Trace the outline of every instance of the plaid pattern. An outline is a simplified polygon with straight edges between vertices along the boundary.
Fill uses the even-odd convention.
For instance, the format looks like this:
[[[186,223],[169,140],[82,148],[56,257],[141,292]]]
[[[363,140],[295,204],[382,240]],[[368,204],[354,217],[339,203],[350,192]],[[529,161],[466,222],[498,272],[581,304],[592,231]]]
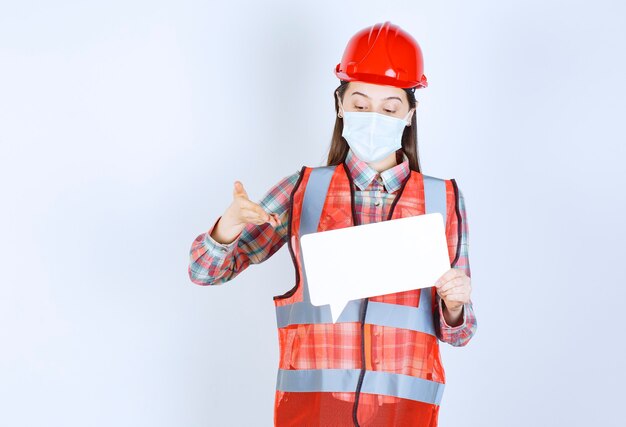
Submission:
[[[293,174],[284,177],[263,196],[259,203],[268,213],[273,212],[281,217],[281,225],[275,229],[268,222],[261,225],[249,223],[234,241],[228,244],[220,244],[210,236],[221,217],[218,218],[208,231],[198,235],[192,243],[188,271],[191,281],[199,285],[218,285],[232,280],[251,264],[258,264],[269,258],[287,242],[288,232],[289,198],[300,174],[300,169]],[[355,205],[357,215],[361,224],[383,221],[387,217],[392,203],[399,189],[410,173],[406,155],[403,162],[380,173],[361,160],[349,150],[346,160],[346,164],[357,187],[355,194]],[[438,339],[454,346],[462,346],[468,343],[475,332],[477,324],[471,301],[464,305],[461,324],[453,327],[445,322],[439,296],[436,295],[435,323]],[[462,221],[462,229],[460,251],[455,268],[463,269],[467,275],[471,277],[468,255],[468,229],[464,198],[459,188],[459,209]],[[380,299],[380,301],[415,305],[415,293],[406,291],[406,301],[391,301]],[[415,340],[410,331],[404,331],[406,337],[395,337],[396,341],[403,339],[407,349]],[[456,231],[458,225],[456,215],[448,215],[449,219],[447,226]],[[449,245],[456,248],[457,233],[449,233]]]
[[[315,323],[307,324],[289,324],[279,329],[279,334],[287,337],[287,342],[281,340],[279,366],[285,370],[336,369],[360,369],[364,365],[367,370],[385,372],[411,376],[445,384],[445,375],[441,361],[437,336],[403,328],[385,327],[381,325],[365,323],[361,332],[361,324],[357,321],[344,324]],[[353,225],[351,206],[350,178],[353,174],[349,166],[336,168],[330,181],[318,231],[338,229]],[[409,172],[404,181],[401,198],[398,190],[394,202],[392,219],[425,214],[423,175]],[[313,169],[306,168],[297,191],[293,195],[292,225],[291,236],[295,241],[290,245],[301,270],[301,255],[297,239],[303,207],[303,201]],[[447,219],[448,253],[451,262],[455,259],[458,245],[458,223],[455,216],[455,192],[452,180],[445,180]],[[413,290],[369,297],[369,301],[417,307],[422,290]],[[400,402],[398,396],[379,394],[361,394],[360,409],[369,411],[385,403],[396,404]],[[277,306],[298,303],[304,299],[304,286],[297,286],[274,302]],[[357,394],[353,391],[345,392],[332,391],[334,399],[353,402]],[[277,388],[277,401],[290,400],[288,393]],[[432,287],[426,289],[434,298],[436,290]],[[432,306],[430,313],[434,325],[434,314],[436,307]],[[359,355],[361,348],[364,353],[364,360]],[[361,224],[356,217],[355,225]]]

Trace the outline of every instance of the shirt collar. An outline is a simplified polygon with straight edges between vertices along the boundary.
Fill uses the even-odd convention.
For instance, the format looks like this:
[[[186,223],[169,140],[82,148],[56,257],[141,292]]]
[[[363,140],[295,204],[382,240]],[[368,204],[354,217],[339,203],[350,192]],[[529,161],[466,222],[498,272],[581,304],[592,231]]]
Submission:
[[[378,172],[353,153],[352,149],[349,149],[345,162],[349,170],[354,181],[361,191],[366,190],[375,178]],[[408,158],[405,153],[403,155],[404,160],[403,162],[385,170],[380,173],[384,186],[389,193],[392,193],[399,189],[410,173]]]

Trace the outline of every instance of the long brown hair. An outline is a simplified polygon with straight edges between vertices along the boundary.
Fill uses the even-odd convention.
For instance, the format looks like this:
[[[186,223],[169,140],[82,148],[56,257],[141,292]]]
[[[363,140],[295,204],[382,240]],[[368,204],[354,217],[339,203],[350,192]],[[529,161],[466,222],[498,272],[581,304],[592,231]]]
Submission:
[[[411,122],[411,126],[405,127],[402,137],[402,148],[396,151],[396,162],[399,164],[404,160],[403,155],[405,153],[408,158],[410,169],[421,173],[417,142],[417,133],[416,112],[412,115]],[[350,147],[342,136],[343,126],[343,119],[339,118],[336,113],[334,129],[331,140],[331,144],[328,155],[327,166],[333,165],[337,165],[344,162]],[[349,87],[349,81],[342,80],[340,86],[333,91],[333,98],[335,102],[335,109],[337,114],[339,111],[339,105],[335,91],[337,91],[342,103],[344,95]],[[404,88],[409,104],[409,109],[416,107],[416,100],[413,88]]]

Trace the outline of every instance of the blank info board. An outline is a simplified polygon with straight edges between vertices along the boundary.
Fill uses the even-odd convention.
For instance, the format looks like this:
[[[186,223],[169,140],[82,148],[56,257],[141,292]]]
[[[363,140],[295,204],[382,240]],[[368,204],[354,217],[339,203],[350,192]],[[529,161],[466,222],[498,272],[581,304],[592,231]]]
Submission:
[[[336,322],[346,304],[352,300],[433,286],[436,281],[451,267],[449,257],[443,217],[439,212],[420,215],[349,227],[307,234],[301,237],[302,255],[311,301],[315,305],[330,305],[333,321]]]

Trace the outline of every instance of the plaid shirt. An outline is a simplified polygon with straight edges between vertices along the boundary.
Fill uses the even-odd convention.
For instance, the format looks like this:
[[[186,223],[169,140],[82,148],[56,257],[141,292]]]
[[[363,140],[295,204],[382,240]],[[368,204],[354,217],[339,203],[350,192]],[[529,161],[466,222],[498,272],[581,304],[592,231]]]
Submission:
[[[269,258],[287,242],[288,234],[290,196],[300,174],[300,169],[293,174],[284,177],[267,192],[258,203],[269,213],[278,213],[282,222],[276,229],[268,223],[260,225],[248,223],[236,239],[228,244],[222,244],[214,240],[210,235],[221,216],[215,222],[208,231],[197,236],[191,246],[188,273],[192,282],[199,285],[219,285],[231,280],[244,270],[251,264],[258,264]],[[355,194],[355,205],[360,224],[364,224],[383,221],[388,215],[391,205],[404,181],[411,174],[406,156],[403,162],[380,173],[361,160],[350,149],[345,160],[357,188]],[[464,304],[462,315],[463,321],[459,326],[449,326],[445,320],[438,293],[436,303],[439,315],[435,323],[438,339],[454,346],[464,346],[474,334],[477,326],[472,302]],[[462,221],[462,230],[460,252],[455,268],[461,269],[471,277],[468,255],[468,228],[463,195],[459,188],[459,209]],[[453,229],[457,228],[456,220]]]

